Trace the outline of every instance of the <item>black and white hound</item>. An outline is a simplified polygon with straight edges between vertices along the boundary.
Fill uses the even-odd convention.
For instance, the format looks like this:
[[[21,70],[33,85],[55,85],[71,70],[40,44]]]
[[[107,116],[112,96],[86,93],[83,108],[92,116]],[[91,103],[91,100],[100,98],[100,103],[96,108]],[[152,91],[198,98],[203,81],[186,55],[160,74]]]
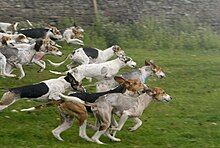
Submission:
[[[39,83],[25,86],[13,88],[9,89],[8,91],[4,93],[0,102],[0,111],[1,111],[11,105],[16,101],[23,98],[38,100],[53,100],[51,99],[57,100],[61,99],[59,95],[59,93],[64,93],[67,91],[72,89],[80,91],[84,91],[84,89],[78,81],[76,81],[74,77],[69,73],[65,76],[62,76],[58,78],[46,80]]]
[[[22,33],[22,34],[26,35],[26,36],[34,39],[43,38],[49,37],[49,38],[57,40],[62,39],[62,36],[60,32],[56,27],[52,26],[48,26],[48,28],[36,28],[26,29],[18,30],[18,33]]]

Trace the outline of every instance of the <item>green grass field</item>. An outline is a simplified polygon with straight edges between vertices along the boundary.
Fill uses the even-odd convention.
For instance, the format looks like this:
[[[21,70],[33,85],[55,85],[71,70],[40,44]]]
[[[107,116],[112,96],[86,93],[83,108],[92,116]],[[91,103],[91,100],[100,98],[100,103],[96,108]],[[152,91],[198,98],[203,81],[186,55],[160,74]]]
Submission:
[[[134,49],[125,49],[126,53],[134,59],[138,64],[138,66],[142,66],[145,59],[153,59],[158,65],[162,67],[166,74],[167,78],[159,80],[154,76],[149,79],[148,83],[151,87],[158,86],[163,88],[174,98],[171,102],[167,103],[153,101],[145,111],[142,116],[143,125],[136,132],[129,132],[128,127],[132,126],[131,119],[126,123],[122,131],[116,135],[123,140],[120,142],[111,142],[105,136],[100,139],[106,143],[108,147],[220,147],[220,50],[208,50],[156,50]],[[59,123],[59,116],[57,108],[53,107],[30,113],[24,112],[12,113],[12,109],[20,110],[22,108],[27,108],[40,103],[38,102],[29,102],[25,100],[20,100],[0,113],[0,147],[89,147],[102,147],[94,143],[87,142],[78,136],[78,123],[75,121],[73,127],[62,134],[64,142],[59,141],[53,137],[51,132]],[[59,76],[48,73],[48,69],[59,70],[65,70],[64,66],[60,68],[53,68],[49,65],[43,73],[37,73],[38,66],[25,66],[26,78],[19,80],[12,78],[0,78],[0,88],[6,88],[20,86],[34,83],[51,78],[55,78]],[[51,56],[46,57],[58,62],[65,58],[56,58]],[[71,51],[71,47],[63,49],[66,54]],[[88,129],[87,132],[90,137],[94,132]],[[94,118],[90,116],[89,122],[94,122]],[[119,72],[131,70],[129,68],[125,68]],[[94,91],[93,88],[87,90]],[[1,90],[0,95],[4,93]]]

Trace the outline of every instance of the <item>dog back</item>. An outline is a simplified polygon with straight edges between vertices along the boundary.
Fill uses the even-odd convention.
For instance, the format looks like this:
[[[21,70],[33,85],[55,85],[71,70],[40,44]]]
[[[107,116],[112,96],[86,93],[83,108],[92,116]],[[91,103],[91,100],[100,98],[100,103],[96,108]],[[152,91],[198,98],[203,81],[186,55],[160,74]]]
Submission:
[[[83,50],[87,56],[93,58],[91,59],[96,59],[98,56],[98,50],[90,47],[87,47],[83,48]]]
[[[18,49],[16,48],[9,47],[3,46],[5,47],[0,47],[0,51],[7,59],[12,57],[13,56],[17,56],[18,54]]]
[[[41,83],[37,84],[31,85],[19,87],[10,89],[9,91],[14,93],[20,95],[20,98],[37,98],[42,96],[49,92],[49,87],[44,83]]]
[[[19,30],[18,33],[21,33],[27,36],[27,37],[36,38],[44,38],[46,36],[46,32],[47,33],[49,29],[41,28],[33,28],[33,29]]]

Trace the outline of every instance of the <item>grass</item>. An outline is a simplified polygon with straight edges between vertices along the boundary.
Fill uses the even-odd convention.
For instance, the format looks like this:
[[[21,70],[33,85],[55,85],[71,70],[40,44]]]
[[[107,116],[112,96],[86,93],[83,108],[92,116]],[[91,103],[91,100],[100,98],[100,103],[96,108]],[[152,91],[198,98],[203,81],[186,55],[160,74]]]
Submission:
[[[142,115],[143,125],[136,132],[130,132],[127,130],[132,124],[131,120],[128,121],[122,131],[117,134],[117,137],[121,138],[122,142],[111,142],[105,136],[100,139],[107,143],[106,147],[220,147],[220,111],[219,107],[220,103],[220,50],[151,50],[139,49],[125,49],[126,53],[134,59],[138,64],[138,66],[142,66],[145,59],[152,59],[163,68],[167,76],[165,79],[160,80],[155,77],[151,77],[147,83],[152,87],[159,86],[165,89],[167,93],[171,95],[174,99],[170,103],[152,102]],[[39,102],[20,100],[0,113],[0,143],[1,147],[102,147],[96,144],[87,142],[78,137],[78,127],[75,121],[73,127],[62,134],[62,136],[65,141],[61,142],[57,140],[52,136],[51,132],[60,122],[57,108],[53,107],[30,113],[25,113],[21,112],[15,113],[10,112],[13,109],[19,110],[22,108],[30,107],[39,103]],[[60,68],[53,68],[48,65],[47,69],[42,73],[37,73],[38,66],[26,66],[25,69],[27,76],[21,80],[10,78],[0,78],[0,88],[6,88],[20,86],[35,83],[46,79],[58,77],[49,73],[48,69],[65,70],[64,66]],[[69,46],[65,46],[64,53],[68,53],[74,48]],[[48,56],[48,58],[58,62],[62,60],[54,57]],[[129,68],[125,68],[119,72],[131,70]],[[94,132],[87,130],[90,137]],[[92,87],[89,91],[95,91]],[[89,121],[93,122],[92,116]],[[0,91],[0,96],[4,93]]]

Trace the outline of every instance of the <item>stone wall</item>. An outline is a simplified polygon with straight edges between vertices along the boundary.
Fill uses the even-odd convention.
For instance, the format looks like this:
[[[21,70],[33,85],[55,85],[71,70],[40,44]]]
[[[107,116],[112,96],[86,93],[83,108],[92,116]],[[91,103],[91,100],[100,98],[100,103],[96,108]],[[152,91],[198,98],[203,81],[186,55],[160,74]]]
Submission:
[[[167,20],[171,22],[177,20],[182,16],[191,17],[196,17],[201,23],[205,23],[209,24],[215,28],[216,30],[220,31],[220,0],[96,0],[99,13],[103,16],[108,18],[113,21],[125,23],[138,20],[145,16],[159,16],[163,15]],[[93,25],[95,18],[93,0],[0,0],[0,21],[5,22],[23,21],[27,19],[33,22],[54,22],[59,23],[64,21],[67,19],[75,20],[81,25]]]

